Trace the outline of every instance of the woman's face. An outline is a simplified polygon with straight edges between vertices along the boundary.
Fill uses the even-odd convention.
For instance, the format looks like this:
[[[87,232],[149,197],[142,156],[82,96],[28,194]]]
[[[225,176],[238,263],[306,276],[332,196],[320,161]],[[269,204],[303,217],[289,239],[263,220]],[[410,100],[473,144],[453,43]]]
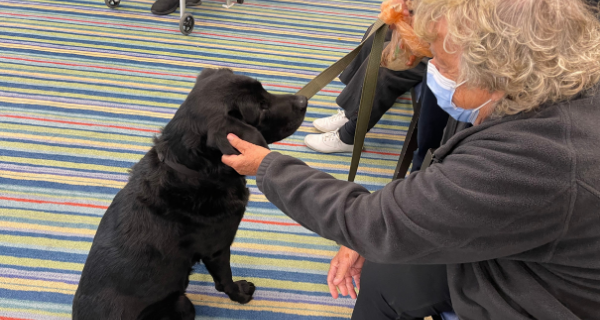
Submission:
[[[438,33],[436,38],[431,44],[431,50],[433,54],[432,64],[434,64],[441,74],[447,78],[452,80],[457,81],[459,73],[459,68],[461,49],[448,44],[448,49],[451,53],[444,51],[444,40],[448,31],[446,19],[442,19],[437,23]],[[486,90],[474,87],[469,87],[467,83],[456,88],[453,99],[455,105],[464,109],[472,109],[477,108],[491,99],[492,101],[480,110],[480,115],[488,116],[492,109],[491,106],[503,96],[503,92],[495,92],[491,93]],[[477,122],[480,122],[482,117],[480,116]]]

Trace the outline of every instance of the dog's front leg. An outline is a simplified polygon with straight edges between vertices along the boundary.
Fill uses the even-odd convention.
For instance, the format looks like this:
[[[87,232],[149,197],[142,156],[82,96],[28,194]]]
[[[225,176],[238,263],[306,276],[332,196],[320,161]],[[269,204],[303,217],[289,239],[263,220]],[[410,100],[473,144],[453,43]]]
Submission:
[[[252,295],[255,291],[255,287],[253,283],[242,280],[233,282],[230,264],[230,249],[228,246],[227,248],[218,252],[209,258],[202,258],[202,260],[215,282],[215,287],[218,291],[226,293],[230,298],[232,300],[243,304],[248,302],[252,299]]]

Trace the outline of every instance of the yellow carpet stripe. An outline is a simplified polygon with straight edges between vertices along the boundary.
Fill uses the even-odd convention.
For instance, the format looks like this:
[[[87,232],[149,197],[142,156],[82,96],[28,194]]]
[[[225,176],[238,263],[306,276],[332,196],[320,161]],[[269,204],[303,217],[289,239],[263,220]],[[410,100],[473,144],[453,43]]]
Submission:
[[[56,80],[61,80],[61,82],[52,82],[59,84],[63,81],[71,81],[79,83],[86,83],[103,84],[103,87],[111,86],[115,85],[115,80],[107,78],[105,79],[91,78],[91,74],[85,77],[73,76],[63,75],[65,74],[57,75],[47,73],[27,72],[11,70],[5,70],[2,72],[6,75],[14,77],[16,76],[31,77],[37,77]],[[173,91],[180,92],[187,95],[191,90],[191,88],[178,88],[174,86],[169,86],[165,85],[161,86],[152,84],[143,83],[132,81],[125,76],[119,76],[119,86],[123,87],[138,88],[146,90],[150,92],[161,91]],[[31,83],[35,85],[35,82]]]
[[[150,132],[141,133],[147,135],[146,137],[129,135],[116,133],[107,133],[79,130],[75,130],[64,128],[53,128],[43,127],[27,124],[18,124],[4,123],[2,128],[0,130],[29,131],[27,132],[38,133],[45,136],[52,137],[53,134],[60,135],[75,136],[84,138],[91,138],[116,141],[121,141],[143,143],[147,145],[145,149],[149,149],[152,143],[152,138],[153,134]],[[112,172],[115,167],[110,167]],[[129,145],[126,145],[127,148]]]
[[[179,58],[197,59],[202,58],[207,59],[206,57],[198,56],[198,54],[187,54],[179,52],[160,51],[144,49],[127,48],[127,50],[119,46],[86,44],[85,48],[108,50],[118,52],[137,53],[156,56],[157,55]],[[231,58],[218,58],[214,57],[207,58],[214,61],[240,64],[242,62],[254,66],[281,68],[290,69],[319,71],[327,67],[332,62],[323,63],[323,67],[311,67],[290,65],[279,63],[262,62],[252,61],[244,61],[239,58],[235,59]],[[34,42],[62,46],[72,46],[78,48],[82,47],[80,42],[61,40],[37,39]],[[321,62],[317,60],[301,59],[289,58],[285,58],[291,62],[300,62],[314,64],[320,64]],[[4,36],[6,39],[18,41],[32,41],[29,38],[16,36]],[[164,46],[167,48],[190,51],[191,47],[175,46]],[[129,55],[130,59],[138,60],[141,57]],[[130,41],[132,45],[143,43],[136,41]],[[46,50],[57,50],[52,48],[42,47]],[[84,51],[91,55],[96,52]],[[9,47],[18,46],[17,44],[10,44]],[[250,58],[259,56],[245,55]],[[202,50],[202,52],[206,51],[211,52],[211,50]],[[108,54],[102,51],[101,55]],[[272,57],[277,59],[280,57]]]
[[[32,111],[23,111],[18,113],[18,115],[39,118],[45,118],[62,121],[88,123],[94,125],[96,124],[105,126],[107,124],[102,122],[102,120],[93,119],[84,115],[74,115],[71,113],[46,113],[42,111],[30,109]],[[144,129],[158,131],[164,125],[163,123],[145,124],[132,121],[119,121],[122,120],[117,118],[110,122],[109,125]],[[49,122],[44,122],[43,126],[53,126],[61,128],[65,125]],[[143,135],[148,134],[152,135],[155,132],[150,132],[132,131],[131,134]],[[89,127],[89,126],[79,127],[80,129],[97,132],[98,128]],[[13,113],[5,110],[4,114],[11,114]],[[30,121],[26,123],[34,123],[35,119]],[[99,130],[106,130],[104,126]],[[42,102],[47,100],[38,100]],[[14,119],[10,121],[19,121]],[[125,129],[117,129],[120,130],[127,130]],[[72,125],[76,126],[78,125],[74,124]]]
[[[114,158],[124,161],[128,161],[137,162],[144,156],[141,154],[119,153],[115,152],[103,151],[87,149],[62,147],[41,145],[42,144],[26,143],[0,141],[0,148],[18,149],[20,148],[27,149],[31,151],[40,152],[67,154],[92,157],[102,155],[103,157]]]
[[[49,105],[62,108],[75,109],[79,106],[84,107],[88,110],[101,110],[105,112],[109,112],[119,114],[134,114],[134,110],[123,110],[118,108],[102,107],[94,107],[77,104],[62,102],[57,102],[40,99],[36,97],[28,98],[22,98],[2,97],[3,101],[8,102],[15,103],[36,104]],[[62,94],[58,92],[38,90],[4,87],[0,86],[0,91],[5,89],[9,92],[28,93],[40,95],[41,94],[45,95],[58,96],[64,98],[77,98],[90,99],[94,100],[94,96],[76,93],[66,93]],[[166,107],[174,109],[179,108],[179,105],[174,103],[156,103],[142,100],[114,98],[110,97],[102,97],[101,100],[105,102],[115,102],[125,104],[133,104],[150,106],[155,107]],[[142,111],[141,112],[154,115],[158,118],[163,119],[169,119],[174,116],[171,114]]]
[[[47,316],[56,317],[64,317],[68,319],[71,319],[71,314],[50,312],[37,309],[22,309],[8,308],[4,308],[1,310],[8,312],[25,312],[30,314]],[[20,290],[13,287],[9,287],[5,289],[14,290]]]
[[[227,17],[237,17],[244,18],[249,15],[256,16],[262,13],[268,13],[272,16],[277,17],[288,17],[300,23],[304,22],[313,21],[312,19],[334,22],[344,24],[356,25],[359,30],[364,29],[365,24],[368,24],[378,11],[370,17],[355,17],[355,21],[349,21],[348,17],[337,14],[328,14],[325,19],[321,13],[313,13],[309,11],[286,11],[282,12],[279,8],[273,9],[266,7],[259,7],[246,4],[242,6],[235,6],[228,9],[224,9],[221,2],[205,2],[200,6],[188,8],[196,15],[206,12],[223,15],[225,13]],[[150,6],[155,2],[151,0],[127,0],[127,7],[122,7],[118,10],[137,10],[134,8],[142,8],[140,11],[148,14]],[[93,1],[83,1],[78,3],[83,7],[96,8],[106,8]],[[47,0],[36,1],[36,2],[50,4],[65,4],[59,1]],[[364,8],[374,8],[372,5]],[[353,2],[348,2],[354,5],[357,4]],[[340,8],[346,8],[345,5]]]
[[[333,40],[352,41],[360,40],[355,37],[343,37],[320,34],[316,35],[309,33],[296,31],[286,30],[287,35],[303,37]],[[119,18],[147,19],[153,21],[160,21],[174,23],[172,19],[151,16],[136,14],[129,14],[124,11],[120,11]],[[67,10],[72,13],[79,13],[86,16],[104,17],[107,13],[82,9],[77,9],[72,7]],[[251,31],[269,34],[269,33],[277,35],[281,34],[281,30],[275,29],[245,26],[243,31]],[[203,26],[217,28],[221,30],[228,29],[238,30],[239,26],[203,21]],[[29,4],[28,9],[37,9],[47,11],[55,11],[62,12],[63,9],[52,6]],[[4,2],[2,6],[15,7],[20,7],[21,5],[17,3]],[[272,24],[262,24],[266,27],[272,27],[278,25]],[[363,33],[351,33],[357,36],[361,36]],[[306,31],[314,31],[315,29],[311,30],[309,29]],[[349,33],[341,31],[340,33]]]
[[[236,238],[258,239],[269,240],[274,240],[279,241],[283,243],[288,243],[292,244],[297,243],[317,245],[332,246],[336,246],[335,242],[320,237],[310,236],[309,235],[305,236],[293,234],[285,234],[284,236],[280,233],[264,231],[242,230],[237,231]]]
[[[309,316],[330,316],[334,315],[349,316],[351,312],[350,308],[309,304],[303,303],[297,303],[273,301],[253,300],[247,304],[242,305],[232,301],[226,297],[217,297],[210,295],[192,294],[188,294],[188,296],[192,302],[207,304],[208,306],[223,307],[228,309],[243,310],[281,312],[291,314],[297,314]]]
[[[285,55],[299,54],[299,56],[330,57],[340,58],[345,54],[337,49],[333,49],[321,48],[317,49],[292,47],[263,43],[243,42],[243,46],[239,45],[232,45],[231,41],[207,37],[203,38],[201,44],[194,40],[184,40],[189,38],[182,38],[177,34],[170,35],[162,34],[160,41],[162,42],[199,47],[201,48],[208,47],[222,48],[228,50],[246,50],[255,52],[259,52],[263,48],[268,52],[274,54],[280,52]],[[16,18],[6,17],[4,22],[17,26],[22,26],[26,29],[32,28],[34,30],[50,30],[57,29],[56,32],[64,32],[68,29],[68,33],[64,33],[64,38],[74,38],[73,34],[89,34],[121,39],[125,41],[131,39],[155,41],[156,35],[154,32],[149,32],[141,30],[132,31],[124,29],[118,29],[119,33],[114,33],[115,29],[111,27],[100,26],[96,25],[91,26],[79,25],[77,29],[72,29],[72,24],[52,21],[37,20],[36,25],[26,24],[21,24],[23,18]],[[351,44],[350,46],[337,46],[340,48],[345,48],[345,52],[353,49]]]
[[[261,258],[250,258],[244,255],[231,254],[231,262],[236,264],[260,266],[264,265],[280,267],[291,266],[294,268],[326,272],[329,267],[329,263],[324,263],[300,260],[295,260],[291,261],[284,258],[280,259],[260,257]],[[57,248],[74,250],[89,251],[91,247],[91,242],[77,241],[62,240],[24,236],[12,236],[0,234],[0,242],[14,244],[41,246],[52,248]],[[50,231],[72,235],[95,235],[95,230],[69,228],[20,223],[0,221],[0,227],[12,228],[22,230],[29,230]],[[86,230],[87,232],[81,232],[73,233],[72,230]]]
[[[77,215],[68,214],[48,213],[38,211],[21,209],[11,209],[1,208],[2,216],[9,217],[14,217],[27,219],[31,219],[41,221],[61,222],[68,223],[75,223],[88,224],[97,226],[100,222],[101,217],[93,217]],[[6,237],[11,237],[13,236],[3,235],[0,234],[0,241],[6,241]],[[35,239],[32,239],[33,243],[35,242]],[[61,240],[53,240],[56,241],[63,241]]]
[[[400,136],[396,134],[390,134],[380,133],[368,132],[366,138],[376,138],[390,140],[400,141],[404,141],[404,136]],[[301,132],[316,133],[321,133],[312,127],[300,127],[297,131]],[[394,129],[399,129],[396,127],[394,127]],[[362,158],[361,161],[362,163]]]
[[[32,134],[10,133],[9,132],[9,136],[13,139],[34,139],[32,140],[43,138],[45,142],[52,143],[72,144],[77,145],[81,145],[93,147],[103,148],[120,149],[132,151],[138,151],[147,152],[151,148],[150,145],[146,146],[142,146],[129,144],[115,143],[97,141],[81,139],[59,137],[55,136],[45,136]]]
[[[320,306],[302,303],[252,300],[249,304],[242,305],[232,301],[227,297],[216,297],[211,295],[191,294],[187,294],[193,302],[205,304],[206,302],[209,306],[224,307],[228,309],[241,310],[266,311],[315,316],[329,316],[337,314],[344,314],[344,308],[346,314],[350,315],[351,309],[349,308],[330,306]],[[78,286],[52,281],[48,281],[8,278],[0,278],[0,288],[4,289],[34,292],[52,292],[73,295]],[[68,314],[43,311],[32,309],[23,309],[5,308],[4,311],[17,311],[26,310],[30,313],[51,316],[68,316]],[[332,312],[327,310],[332,308]],[[314,310],[317,308],[322,310]]]
[[[36,268],[44,268],[62,270],[81,271],[83,268],[83,264],[79,263],[63,262],[30,258],[22,258],[0,255],[0,260],[3,264],[8,265],[29,267]],[[294,288],[294,290],[303,291],[327,292],[328,288],[326,284],[319,284],[300,282],[253,277],[248,278],[258,286],[270,288]],[[189,279],[193,281],[214,282],[211,276],[207,274],[192,274]],[[234,276],[234,281],[244,280],[247,278],[238,277]]]
[[[312,6],[320,6],[333,7],[347,9],[358,9],[364,11],[370,11],[375,14],[380,12],[380,9],[378,7],[368,6],[358,6],[355,2],[351,1],[344,1],[344,2],[336,0],[332,1],[328,1],[328,3],[320,3],[317,1],[310,1],[292,0],[294,1],[288,0],[281,0],[282,3],[288,2],[293,5],[298,4],[308,4]],[[331,2],[340,2],[340,5],[332,5]]]
[[[100,92],[105,91],[109,91],[110,87],[99,85],[90,85],[79,83],[68,83],[60,81],[41,80],[33,79],[28,79],[27,81],[29,85],[35,86],[36,85],[40,86],[44,85],[54,87],[66,87],[70,89],[86,90]],[[158,96],[182,101],[186,98],[187,94],[179,94],[159,92],[148,90],[124,88],[119,88],[123,93],[127,94],[147,97]],[[124,114],[140,114],[159,118],[172,117],[172,114],[166,114],[140,110],[123,110]],[[0,76],[0,81],[8,81],[12,80],[11,77],[5,76]],[[96,106],[95,105],[87,108],[97,108],[101,111],[104,111],[109,108]],[[112,109],[119,109],[117,108],[110,108]]]
[[[319,256],[324,256],[333,257],[337,251],[332,251],[312,249],[300,248],[284,246],[270,245],[263,244],[247,243],[235,242],[232,244],[232,248],[237,249],[237,248],[244,249],[251,249],[264,251],[277,252],[286,252],[304,254]]]
[[[0,234],[0,242],[5,243],[29,245],[42,246],[46,246],[52,248],[57,248],[89,251],[91,244],[90,242],[50,239],[37,237],[6,235]],[[333,251],[272,245],[260,243],[255,243],[233,242],[232,249],[248,249],[273,252],[283,252],[333,257],[337,251]],[[71,215],[47,214],[43,215],[36,211],[20,210],[27,213],[31,216],[26,216],[12,212],[4,212],[3,215],[8,216],[35,219],[43,221],[78,223],[84,223],[98,225],[100,218],[87,217]],[[289,266],[289,260],[279,259],[264,260],[264,258],[257,258],[254,263],[248,263],[247,256],[231,255],[236,257],[236,263],[244,264],[285,266],[287,261]],[[294,267],[297,268],[323,271],[327,270],[328,266],[321,263],[302,261],[294,261]],[[33,229],[28,227],[29,223],[10,224],[0,220],[0,226],[15,228],[22,230],[58,231],[54,229]]]
[[[10,195],[12,197],[31,199],[39,199],[41,198],[56,202],[68,202],[89,203],[100,206],[108,206],[112,201],[112,195],[110,199],[102,198],[95,198],[88,196],[71,196],[63,194],[55,194],[35,192],[28,191],[24,192],[20,191],[4,190],[2,191],[6,196]],[[94,208],[91,210],[102,210]]]
[[[289,57],[285,52],[279,51],[274,51],[272,55],[258,54],[245,54],[243,57],[282,60],[282,54],[286,55],[285,61],[317,64],[324,63],[322,59],[329,60],[325,63],[331,63],[341,57],[341,55],[319,55],[314,58],[296,58],[307,55],[299,55],[294,53],[294,57]],[[161,45],[161,49],[167,49],[193,51],[200,51],[204,53],[211,53],[216,54],[231,53],[231,51],[227,51],[200,47],[195,43],[190,42],[186,45],[171,45],[165,44]],[[128,49],[127,52],[135,52],[151,54],[158,54],[179,57],[197,58],[197,55],[187,55],[179,53],[176,54],[164,51],[154,51],[138,49]],[[60,41],[41,39],[36,39],[37,42],[61,45],[81,46],[80,42],[64,41]],[[97,41],[97,37],[85,36],[81,36],[75,37],[71,34],[64,39],[74,40]],[[124,39],[131,45],[147,46],[148,41],[138,41],[130,39]],[[94,45],[88,44],[85,48],[116,49],[121,49],[117,47]],[[42,36],[47,36],[56,37],[56,32],[50,32],[38,31],[37,33]],[[247,50],[242,47],[230,47],[226,49],[233,50]],[[30,40],[29,38],[12,37],[5,37],[17,40]],[[221,60],[215,61],[238,62],[240,60],[228,60],[224,58]],[[273,65],[271,66],[283,67],[283,65]],[[112,34],[97,34],[109,36]],[[211,45],[211,48],[216,47]]]
[[[124,150],[137,150],[147,152],[151,146],[141,146],[125,144],[109,143],[79,139],[67,138],[48,136],[43,136],[44,140],[50,142],[67,144],[68,143],[79,143],[86,146],[93,147],[121,148]],[[340,169],[345,169],[345,166],[315,162],[307,162],[308,165],[315,165],[323,168]],[[10,133],[10,137],[16,139],[38,139],[42,136],[16,133]],[[365,168],[362,172],[377,173],[393,173],[393,170],[388,170],[376,168]],[[379,136],[375,134],[370,134],[370,137]]]
[[[67,262],[62,262],[50,260],[45,260],[32,258],[14,257],[10,256],[0,255],[0,261],[2,261],[2,264],[8,265],[30,267],[34,268],[38,268],[43,267],[43,268],[63,270],[77,271],[81,271],[84,264]]]
[[[108,187],[121,189],[125,186],[125,182],[114,181],[102,179],[75,177],[65,177],[61,175],[50,174],[30,173],[15,172],[4,170],[0,170],[0,177],[12,179],[34,181],[42,181],[60,183],[74,185]]]
[[[36,45],[29,45],[11,44],[6,47],[34,51],[41,51],[47,53],[58,53],[102,58],[107,59],[120,59],[159,64],[168,64],[178,66],[194,68],[215,68],[214,64],[206,63],[184,61],[172,60],[167,60],[156,58],[133,57],[128,55],[102,52],[89,52],[84,50],[66,49],[50,48],[44,47],[42,48]],[[271,71],[267,70],[242,67],[237,67],[231,66],[230,69],[237,72],[248,72],[266,75],[293,77],[307,79],[312,79],[316,75],[311,75],[299,74],[291,72]],[[326,68],[312,68],[312,71],[319,72]],[[287,65],[284,69],[291,69]],[[240,61],[234,61],[234,63],[240,63]]]
[[[259,258],[249,259],[248,256],[243,256],[232,254],[231,257],[231,263],[260,266],[263,265],[281,267],[290,267],[309,270],[320,271],[324,273],[328,272],[329,267],[329,263],[323,263],[308,261],[298,260],[278,259],[262,257]]]
[[[304,153],[295,151],[285,150],[279,150],[280,153],[292,156],[298,158],[304,159],[304,161],[310,160],[319,161],[331,161],[342,162],[351,156],[348,154],[343,155],[327,154],[328,155],[313,153]],[[362,166],[366,164],[371,165],[380,165],[384,164],[389,166],[393,166],[398,160],[386,160],[376,159],[362,158],[360,162]],[[344,165],[340,165],[340,169],[344,167]]]
[[[46,90],[34,89],[25,89],[21,88],[0,86],[0,91],[13,92],[24,94],[56,96],[63,98],[71,98],[89,100],[99,100],[103,102],[113,102],[123,104],[131,104],[156,107],[162,107],[175,109],[179,108],[179,104],[171,103],[162,103],[144,100],[138,100],[134,98],[128,98],[128,99],[109,97],[105,96],[99,97],[96,95],[82,94],[66,92],[59,92],[51,91],[46,88]],[[41,98],[32,97],[32,98],[23,100],[29,102],[40,101],[44,106],[48,101]],[[7,97],[3,97],[3,101],[7,101]],[[20,114],[26,113],[28,112],[20,112]]]
[[[4,221],[0,221],[0,227],[19,229],[28,230],[34,230],[61,233],[72,235],[92,236],[96,234],[96,230],[77,228],[60,227],[43,225],[39,225],[27,223],[14,222]],[[52,239],[54,241],[60,241],[56,240]]]
[[[269,202],[264,195],[259,195],[251,194],[250,197],[249,201],[252,202],[260,202],[262,203]]]
[[[27,158],[23,158],[6,156],[2,156],[2,160],[7,162],[11,162],[34,165],[43,166],[59,167],[67,169],[80,169],[100,171],[105,171],[109,173],[128,173],[129,168],[125,168],[108,166],[98,165],[94,164],[80,163],[61,161],[45,159]]]
[[[300,282],[295,281],[279,280],[265,278],[251,277],[246,278],[233,275],[233,281],[248,280],[254,283],[257,287],[274,288],[282,288],[286,289],[293,288],[293,290],[312,292],[328,292],[328,288],[327,284],[320,284]],[[190,280],[195,281],[199,281],[212,283],[213,281],[212,277],[207,274],[199,274],[195,273],[190,276]]]
[[[36,289],[45,289],[43,288],[51,289],[55,292],[62,291],[61,293],[65,293],[69,294],[74,293],[78,285],[68,284],[63,282],[55,281],[36,280],[28,279],[10,278],[4,277],[0,277],[0,283],[7,284],[18,285],[30,287],[35,290]]]
[[[238,230],[236,238],[240,238],[247,239],[251,241],[255,241],[258,239],[274,241],[278,241],[282,243],[297,244],[307,244],[327,246],[337,246],[334,242],[324,239],[312,236],[302,236],[291,234],[286,234],[264,231],[242,230]],[[31,223],[4,221],[0,221],[0,227],[11,228],[26,230],[34,230],[60,233],[74,235],[94,235],[97,230],[50,226]],[[33,244],[36,239],[49,242],[60,241],[60,244],[66,248],[79,249],[74,247],[68,246],[69,243],[77,242],[77,241],[36,238],[31,238],[31,244]]]

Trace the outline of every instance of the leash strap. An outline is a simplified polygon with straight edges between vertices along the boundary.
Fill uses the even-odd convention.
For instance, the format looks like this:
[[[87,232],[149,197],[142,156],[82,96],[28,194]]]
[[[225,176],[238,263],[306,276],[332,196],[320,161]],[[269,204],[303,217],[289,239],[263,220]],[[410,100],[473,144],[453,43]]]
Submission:
[[[386,26],[383,20],[377,19],[373,25],[369,34],[357,47],[318,75],[297,92],[296,95],[302,95],[309,99],[311,98],[333,80],[351,63],[361,50],[365,42],[372,34],[381,29],[381,27]]]
[[[378,29],[375,35],[368,61],[366,73],[363,83],[357,121],[357,125],[354,140],[354,147],[348,177],[348,181],[354,182],[357,171],[369,123],[374,99],[380,66],[383,47],[385,37],[388,27],[385,25]]]
[[[360,44],[355,49],[326,69],[312,80],[295,94],[302,95],[310,99],[340,74],[355,58],[362,48],[365,42],[371,35],[375,33],[375,35],[368,61],[366,74],[363,83],[357,121],[357,126],[354,141],[354,146],[349,174],[348,181],[354,181],[359,163],[362,150],[369,122],[374,99],[384,41],[388,26],[381,19],[377,19],[373,25],[370,32]]]

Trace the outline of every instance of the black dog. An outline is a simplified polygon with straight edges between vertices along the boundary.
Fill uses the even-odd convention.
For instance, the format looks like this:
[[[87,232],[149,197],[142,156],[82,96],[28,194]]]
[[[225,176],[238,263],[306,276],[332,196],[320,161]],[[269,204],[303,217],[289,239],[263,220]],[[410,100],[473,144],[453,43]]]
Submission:
[[[307,99],[301,96],[268,94],[257,80],[238,75],[226,69],[205,69],[199,76],[190,94],[154,142],[154,147],[131,169],[129,182],[116,196],[101,221],[84,268],[73,303],[73,320],[195,319],[195,310],[191,302],[185,295],[189,275],[195,263],[202,261],[214,279],[216,289],[227,294],[231,300],[241,303],[249,302],[255,289],[251,282],[241,281],[233,282],[230,264],[230,248],[247,204],[249,195],[245,178],[221,162],[221,154],[237,154],[236,150],[229,144],[226,135],[231,132],[248,141],[265,147],[292,134],[302,123],[306,111]]]

